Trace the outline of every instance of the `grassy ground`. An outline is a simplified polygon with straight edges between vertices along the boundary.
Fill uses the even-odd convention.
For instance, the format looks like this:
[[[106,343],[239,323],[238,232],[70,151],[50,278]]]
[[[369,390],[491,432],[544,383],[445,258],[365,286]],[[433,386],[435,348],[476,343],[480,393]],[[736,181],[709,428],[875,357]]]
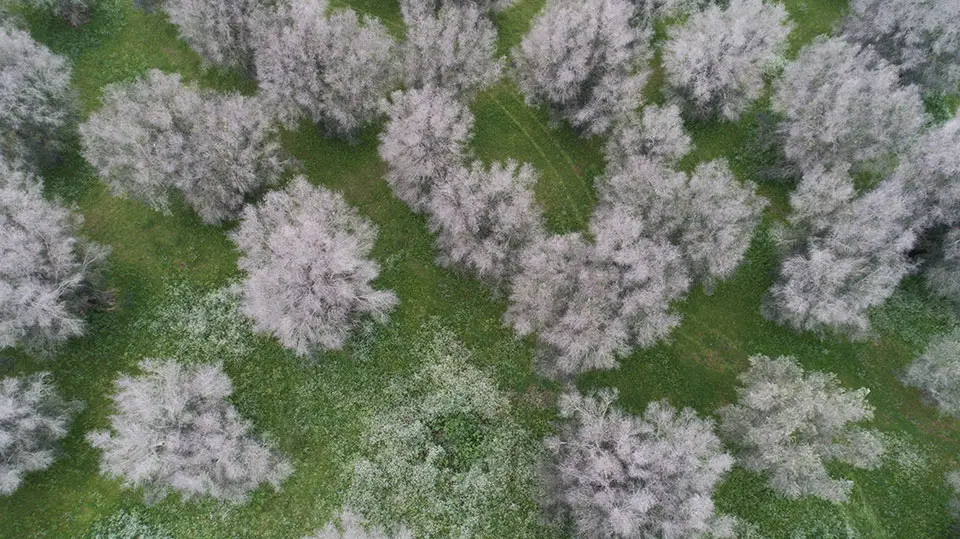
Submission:
[[[225,320],[226,327],[241,327],[238,340],[211,344],[203,338],[219,335],[202,310],[186,331],[149,321],[175,319],[236,278],[235,253],[222,228],[205,226],[183,207],[164,217],[133,202],[111,198],[73,147],[60,166],[46,172],[48,193],[76,203],[86,217],[85,231],[94,240],[114,246],[108,280],[118,299],[115,311],[91,314],[88,336],[71,342],[53,362],[43,362],[5,351],[0,375],[51,369],[63,393],[88,403],[64,444],[64,454],[50,470],[30,476],[16,495],[0,500],[0,537],[79,537],[111,515],[125,509],[176,537],[299,537],[321,526],[339,504],[348,479],[345,469],[372,401],[391,377],[407,372],[418,360],[408,351],[437,320],[477,351],[475,360],[496,375],[503,388],[512,391],[520,419],[537,432],[548,432],[554,386],[536,378],[529,368],[534,348],[498,323],[505,306],[471,279],[438,268],[425,222],[392,196],[383,179],[384,165],[376,155],[376,128],[363,132],[356,146],[321,137],[311,125],[284,134],[284,146],[301,161],[310,180],[337,190],[381,228],[374,254],[384,270],[377,286],[394,289],[402,301],[389,324],[340,353],[323,355],[315,365],[298,361],[269,340],[246,335],[239,320]],[[756,523],[768,537],[946,537],[951,524],[942,473],[958,466],[960,423],[940,418],[896,377],[931,335],[946,330],[952,320],[948,307],[927,296],[920,283],[911,281],[876,315],[879,338],[862,344],[792,332],[764,320],[759,314],[761,298],[776,271],[772,245],[761,230],[738,274],[709,295],[698,289],[679,305],[685,320],[666,343],[627,357],[618,370],[582,376],[580,387],[617,386],[624,407],[640,412],[650,400],[663,398],[706,414],[735,397],[735,380],[751,354],[794,354],[807,368],[833,371],[850,387],[869,386],[878,428],[887,434],[891,454],[877,471],[836,470],[856,480],[852,502],[838,506],[810,500],[785,501],[766,489],[762,477],[739,470],[732,473],[716,495],[720,509]],[[297,470],[279,493],[259,491],[245,507],[179,503],[172,498],[147,509],[138,496],[97,475],[97,454],[82,440],[83,432],[105,426],[112,381],[144,357],[163,354],[195,337],[199,346],[181,353],[196,356],[207,350],[222,357],[235,385],[234,404],[290,458]],[[593,205],[592,179],[602,171],[601,140],[581,140],[566,127],[549,125],[546,112],[527,107],[514,87],[506,82],[479,96],[473,106],[477,119],[474,153],[486,161],[508,158],[532,162],[543,175],[536,191],[554,231],[584,228]],[[85,115],[97,107],[100,88],[108,82],[131,79],[152,67],[181,72],[185,78],[222,90],[254,91],[256,86],[234,74],[204,70],[161,15],[148,15],[123,5],[101,7],[89,26],[72,31],[45,17],[29,16],[33,36],[75,62],[74,80]],[[698,148],[685,165],[709,158],[741,155],[749,137],[748,120],[735,125],[716,123],[690,126]],[[833,0],[786,1],[798,25],[790,41],[795,49],[832,26],[844,5]],[[525,0],[497,17],[503,53],[517,43],[544,0]],[[403,33],[396,2],[388,0],[342,0],[337,3],[383,19],[392,32]],[[764,227],[785,212],[783,187],[763,184],[762,192],[775,200]],[[750,175],[750,167],[736,166],[738,173]]]

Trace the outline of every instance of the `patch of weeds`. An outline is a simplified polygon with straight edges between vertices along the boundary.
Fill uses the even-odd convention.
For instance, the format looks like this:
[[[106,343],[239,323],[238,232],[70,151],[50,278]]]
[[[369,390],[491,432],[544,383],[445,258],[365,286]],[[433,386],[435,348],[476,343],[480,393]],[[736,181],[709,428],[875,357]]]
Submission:
[[[925,287],[921,279],[915,277],[907,279],[895,293],[881,306],[871,311],[870,319],[874,330],[882,336],[896,339],[908,345],[915,351],[921,351],[935,335],[947,333],[957,322],[951,306],[947,300],[933,296]]]
[[[854,539],[860,537],[855,530],[846,523],[838,519],[819,518],[809,522],[806,526],[792,531],[788,537],[791,539]]]
[[[137,511],[123,509],[109,516],[97,520],[83,539],[172,539],[172,536],[163,527],[149,521]]]
[[[531,537],[548,536],[538,523],[536,468],[541,446],[515,419],[506,393],[498,389],[488,374],[470,364],[471,352],[462,345],[451,332],[442,329],[425,336],[412,349],[421,361],[422,367],[411,375],[394,379],[380,405],[375,411],[366,436],[366,453],[355,462],[353,483],[347,497],[349,503],[376,524],[383,526],[407,525],[421,537]]]
[[[164,299],[152,315],[138,322],[139,329],[146,333],[155,344],[150,354],[154,357],[168,357],[187,362],[205,362],[215,358],[226,361],[244,360],[251,356],[257,344],[257,339],[251,331],[250,323],[240,309],[236,286],[232,285],[206,292],[193,288],[187,284],[180,282],[169,286]]]
[[[885,450],[882,463],[884,467],[892,468],[892,472],[900,479],[913,482],[923,479],[929,470],[929,460],[920,447],[910,441],[907,436],[900,434],[881,433],[881,437]]]

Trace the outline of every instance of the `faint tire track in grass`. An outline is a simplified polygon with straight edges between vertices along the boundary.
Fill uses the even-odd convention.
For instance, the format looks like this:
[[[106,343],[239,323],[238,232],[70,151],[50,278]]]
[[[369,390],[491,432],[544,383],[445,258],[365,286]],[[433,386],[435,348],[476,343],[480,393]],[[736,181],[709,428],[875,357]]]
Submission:
[[[539,122],[534,122],[539,128],[553,144],[557,150],[566,160],[569,164],[573,175],[578,178],[588,197],[588,199],[592,201],[594,197],[594,193],[584,179],[582,175],[577,172],[577,167],[573,159],[570,155],[556,140],[550,133],[551,132]],[[512,93],[512,98],[526,110],[527,105],[514,93]]]
[[[543,149],[532,136],[509,110],[503,104],[497,97],[492,97],[495,103],[523,134],[531,143],[559,179],[560,183],[566,185],[563,176],[557,168],[553,161],[547,155]],[[563,193],[568,203],[563,210],[567,216],[572,211],[575,216],[578,223],[584,223],[586,222],[576,203],[565,189]],[[583,183],[581,178],[581,184]]]

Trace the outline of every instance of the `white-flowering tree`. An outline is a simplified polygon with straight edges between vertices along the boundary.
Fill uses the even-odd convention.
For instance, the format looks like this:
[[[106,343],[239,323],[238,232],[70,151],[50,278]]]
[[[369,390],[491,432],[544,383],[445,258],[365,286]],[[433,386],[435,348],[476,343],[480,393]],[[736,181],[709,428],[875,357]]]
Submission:
[[[504,163],[494,163],[488,168],[478,161],[436,185],[431,193],[427,210],[431,231],[437,234],[437,247],[440,252],[439,261],[442,265],[462,268],[500,289],[519,271],[519,256],[527,246],[547,236],[541,207],[535,202],[532,189],[539,177],[531,165],[508,161]]]
[[[245,207],[240,226],[232,236],[242,253],[237,265],[248,273],[242,285],[242,309],[253,321],[255,330],[276,336],[282,345],[302,356],[309,355],[317,349],[341,349],[360,318],[367,317],[383,322],[398,301],[392,292],[373,289],[371,282],[378,276],[379,266],[369,258],[377,234],[376,227],[354,209],[339,195],[321,187],[313,187],[300,175],[285,189],[268,193],[262,203]]]
[[[235,68],[249,74],[253,68],[253,58],[257,29],[259,11],[264,4],[256,0],[165,0],[160,6],[168,14],[170,22],[177,26],[181,37],[201,58],[207,64]]]
[[[0,349],[21,344],[32,350],[47,351],[67,339],[82,334],[84,329],[82,312],[95,296],[100,270],[109,249],[78,239],[77,233],[82,222],[81,216],[43,198],[41,182],[29,173],[7,166],[0,158]]]
[[[83,154],[117,195],[129,196],[161,211],[168,211],[171,191],[177,188],[205,222],[212,224],[238,216],[247,195],[280,180],[287,162],[282,156],[277,128],[264,109],[260,100],[235,94],[227,96],[201,92],[194,86],[182,85],[179,74],[166,74],[157,70],[152,70],[132,84],[111,84],[104,88],[102,109],[94,113],[80,128]]]
[[[49,379],[49,373],[39,373],[28,376],[20,377],[8,377],[0,380],[0,496],[12,494],[20,486],[25,474],[48,468],[55,459],[57,441],[66,436],[72,415],[83,406],[78,402],[66,402],[57,394],[56,389]]]
[[[519,270],[511,285],[510,305],[504,319],[522,335],[535,333],[543,346],[546,374],[562,376],[593,369],[615,368],[616,358],[629,352],[634,346],[648,347],[667,335],[680,321],[669,305],[689,290],[693,278],[710,287],[716,280],[731,277],[745,253],[766,203],[752,192],[752,183],[741,186],[723,160],[701,164],[692,175],[669,170],[661,160],[631,151],[619,151],[623,161],[609,163],[607,173],[598,183],[598,204],[589,225],[595,243],[590,244],[576,233],[534,241],[517,256]]]
[[[875,432],[857,427],[857,423],[873,419],[873,409],[865,399],[870,390],[863,388],[851,392],[842,388],[834,374],[817,371],[805,373],[792,357],[784,356],[774,359],[760,355],[750,358],[750,368],[738,377],[744,387],[738,388],[738,402],[717,410],[721,418],[720,433],[724,438],[739,447],[738,462],[749,470],[768,474],[770,488],[789,498],[811,495],[835,502],[847,501],[853,481],[831,478],[824,464],[830,461],[843,462],[855,467],[870,468],[876,466],[883,451],[881,440]]]
[[[133,83],[115,83],[104,86],[101,98],[102,108],[90,115],[89,119],[79,127],[83,154],[116,195],[133,197],[156,209],[167,210],[169,203],[169,191],[174,185],[173,174],[178,168],[181,157],[186,151],[187,140],[196,116],[203,107],[203,99],[194,88],[182,85],[179,74],[166,74],[158,70],[151,70]]]
[[[822,236],[839,219],[850,211],[851,202],[857,197],[853,180],[845,167],[830,169],[817,165],[803,172],[801,180],[790,196],[791,213],[788,217],[789,227],[775,229],[776,238],[786,250],[815,236]]]
[[[24,4],[28,5],[34,8],[51,12],[65,20],[71,27],[78,27],[89,21],[91,8],[95,0],[22,0]]]
[[[542,347],[540,358],[544,372],[552,376],[561,377],[595,369],[609,369],[617,366],[617,357],[626,354],[635,346],[649,346],[663,337],[679,323],[679,316],[671,311],[670,303],[688,289],[689,283],[681,255],[674,246],[629,233],[624,240],[604,230],[592,230],[597,237],[597,245],[587,243],[579,233],[548,237],[532,244],[519,255],[520,271],[512,282],[509,306],[503,320],[524,336],[535,332]]]
[[[693,148],[692,140],[684,129],[679,105],[671,104],[662,107],[655,105],[648,105],[644,107],[642,115],[630,114],[627,120],[615,128],[605,148],[605,156],[607,164],[607,171],[611,172],[625,163],[631,158],[638,156],[646,156],[652,159],[657,159],[669,164],[675,164]]]
[[[353,482],[346,496],[347,502],[373,524],[396,531],[397,523],[408,526],[417,537],[531,537],[539,516],[534,502],[536,489],[536,465],[540,452],[537,442],[513,417],[508,395],[499,389],[489,376],[471,364],[471,353],[449,331],[442,330],[419,343],[413,350],[422,364],[420,369],[391,383],[373,416],[364,439],[363,449],[354,464]]]
[[[676,17],[693,13],[698,12],[710,3],[710,0],[630,0],[635,7],[635,23],[647,25],[651,24],[654,19],[663,18]]]
[[[87,437],[92,446],[103,451],[100,467],[105,476],[122,479],[126,488],[143,488],[148,503],[164,499],[172,491],[180,494],[185,501],[207,496],[220,500],[237,503],[245,502],[250,492],[266,482],[278,490],[282,481],[292,472],[292,467],[284,458],[264,445],[252,434],[252,424],[241,417],[227,399],[232,392],[232,383],[219,364],[185,366],[171,360],[146,359],[138,364],[143,374],[134,377],[123,375],[116,382],[116,393],[112,396],[116,411],[110,416],[111,430],[89,432]]]
[[[389,120],[380,136],[379,155],[390,166],[386,178],[396,196],[417,212],[426,211],[434,186],[448,176],[461,170],[466,159],[474,121],[473,114],[448,91],[428,87],[392,93],[390,102],[385,105]]]
[[[345,509],[338,512],[333,521],[315,534],[304,539],[414,539],[412,534],[407,528],[402,527],[395,533],[391,534],[379,527],[366,524],[361,516],[349,509]]]
[[[939,250],[933,263],[925,269],[924,274],[930,290],[959,304],[960,304],[960,228],[953,228],[947,232],[939,244]]]
[[[495,58],[497,33],[493,24],[477,6],[446,4],[436,12],[422,0],[404,0],[401,5],[404,20],[407,27],[407,37],[401,46],[405,83],[410,88],[420,88],[426,86],[436,86],[466,97],[472,96],[476,91],[489,87],[500,78],[504,62],[502,58]]]
[[[918,200],[916,206],[916,228],[923,228],[938,225],[952,225],[960,220],[960,154],[957,150],[960,145],[960,117],[956,117],[941,125],[929,130],[922,135],[917,143],[902,160],[894,176],[906,185],[906,189],[915,195]]]
[[[723,159],[700,164],[690,176],[670,170],[660,162],[641,154],[627,159],[603,177],[598,184],[598,205],[591,223],[591,229],[597,237],[608,236],[623,244],[650,238],[674,245],[682,253],[691,277],[710,286],[716,280],[730,277],[743,258],[765,206],[764,199],[754,194],[752,181],[740,184]]]
[[[955,329],[951,332],[932,341],[924,351],[906,370],[903,379],[906,384],[920,389],[924,394],[942,413],[960,417],[960,329]]]
[[[896,158],[914,143],[926,119],[918,89],[913,86],[901,86],[898,68],[882,59],[870,48],[848,43],[841,38],[819,38],[799,52],[798,58],[787,66],[773,96],[773,109],[786,117],[783,126],[786,137],[785,151],[787,156],[805,169],[820,164],[828,169],[851,164],[856,171],[885,172],[896,164]]]
[[[835,330],[858,339],[868,334],[870,326],[867,310],[884,302],[895,290],[901,280],[914,269],[907,256],[917,239],[912,227],[912,196],[904,192],[903,184],[894,177],[848,204],[843,204],[838,208],[822,207],[825,217],[819,218],[816,211],[805,211],[811,222],[797,221],[798,225],[813,231],[805,240],[787,246],[790,250],[781,263],[779,278],[770,290],[764,309],[767,316],[800,330],[816,331]],[[849,190],[849,186],[841,184],[841,188]]]
[[[280,181],[288,162],[280,145],[278,128],[258,99],[232,94],[227,96],[209,95],[194,119],[195,123],[183,152],[176,175],[176,185],[183,193],[184,199],[206,223],[216,223],[239,217],[247,196]]]
[[[950,503],[950,508],[953,513],[954,517],[960,517],[960,470],[953,470],[953,471],[946,473],[944,478],[948,486],[953,489],[954,496]]]
[[[74,120],[74,97],[70,88],[71,68],[67,61],[33,40],[27,32],[10,27],[0,21],[0,157],[5,158],[10,162],[23,161],[33,168],[60,148],[65,128]]]
[[[418,2],[435,10],[442,8],[444,6],[469,7],[475,7],[486,13],[492,13],[501,11],[513,5],[518,0],[409,0]]]
[[[700,419],[692,409],[676,410],[665,401],[650,403],[642,417],[627,415],[615,406],[617,391],[607,389],[588,396],[567,392],[559,401],[560,416],[567,420],[558,436],[547,439],[546,444],[552,455],[550,475],[552,491],[549,502],[571,517],[579,536],[597,538],[630,538],[653,537],[672,539],[704,537],[733,537],[734,519],[716,514],[712,498],[713,490],[733,465],[733,458],[724,452],[711,420]]]
[[[764,74],[784,60],[787,37],[792,28],[783,4],[765,2],[761,0],[732,0],[725,9],[715,4],[692,16],[683,24],[671,28],[663,50],[663,65],[668,85],[688,104],[692,113],[701,116],[721,116],[728,120],[737,120],[746,107],[760,96],[764,88]]]
[[[850,11],[844,26],[844,37],[855,42],[872,45],[877,52],[889,61],[899,65],[907,79],[924,85],[937,91],[952,93],[957,92],[960,81],[960,28],[950,22],[960,17],[960,4],[951,0],[851,0]]]
[[[690,267],[691,275],[707,283],[731,277],[746,253],[754,230],[759,225],[763,209],[766,205],[765,199],[754,194],[755,185],[751,182],[740,183],[729,168],[725,160],[720,159],[700,164],[691,175],[687,185],[688,202],[685,214],[685,221],[679,242]]]
[[[549,0],[545,8],[534,20],[531,28],[513,54],[517,81],[529,103],[547,103],[554,113],[588,135],[609,133],[615,122],[640,105],[642,89],[649,75],[646,65],[651,56],[649,27],[629,24],[635,8],[628,0],[585,0],[578,2],[563,0]]]
[[[319,124],[329,133],[349,137],[359,129],[375,120],[381,113],[380,101],[390,91],[395,79],[395,43],[381,22],[375,18],[360,17],[352,10],[336,10],[327,16],[328,0],[293,0],[279,3],[264,19],[258,30],[255,55],[255,66],[262,95],[271,104],[279,118],[289,127],[294,128],[301,118],[306,117]]]

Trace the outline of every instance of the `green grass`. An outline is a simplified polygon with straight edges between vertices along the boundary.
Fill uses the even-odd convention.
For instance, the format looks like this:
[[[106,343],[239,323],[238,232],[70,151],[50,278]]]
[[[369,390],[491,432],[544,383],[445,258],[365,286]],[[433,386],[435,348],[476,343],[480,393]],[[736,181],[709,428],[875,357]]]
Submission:
[[[112,198],[72,145],[60,166],[45,172],[48,194],[76,203],[86,218],[84,230],[92,239],[113,246],[107,283],[117,297],[116,310],[91,314],[88,335],[70,342],[53,361],[41,361],[4,350],[1,375],[51,370],[62,393],[88,403],[64,443],[62,457],[46,472],[31,474],[16,495],[0,499],[0,537],[78,537],[123,511],[176,537],[299,537],[323,525],[341,502],[349,477],[346,467],[357,446],[364,422],[391,378],[409,373],[419,363],[410,350],[438,321],[474,350],[473,362],[491,371],[512,396],[519,420],[536,432],[548,432],[556,386],[534,376],[530,366],[535,347],[499,324],[505,305],[472,279],[438,267],[426,223],[390,194],[376,150],[378,126],[363,131],[354,145],[321,136],[316,127],[304,125],[283,135],[284,147],[302,162],[309,179],[339,192],[381,228],[374,255],[383,268],[377,286],[394,290],[402,301],[387,325],[353,341],[344,352],[321,355],[316,363],[301,362],[269,339],[250,336],[238,358],[226,353],[225,368],[235,383],[234,404],[292,460],[296,470],[279,493],[259,490],[247,506],[233,507],[214,503],[180,504],[175,498],[144,508],[137,494],[97,475],[97,454],[81,439],[87,430],[105,427],[112,381],[144,357],[171,351],[186,334],[148,325],[180,307],[205,305],[199,298],[237,279],[236,254],[226,235],[230,228],[205,226],[182,205],[165,217],[131,201]],[[770,537],[842,537],[847,527],[861,537],[945,538],[951,525],[942,473],[958,466],[960,422],[940,417],[896,378],[930,336],[946,330],[953,321],[950,310],[911,279],[876,316],[879,338],[861,344],[790,331],[763,319],[759,312],[762,295],[773,279],[777,261],[765,228],[786,212],[786,189],[781,185],[761,184],[761,192],[774,201],[740,271],[709,295],[698,289],[677,305],[684,321],[667,342],[624,358],[619,369],[580,377],[579,387],[618,387],[623,407],[639,413],[649,401],[663,398],[706,414],[735,398],[735,382],[751,354],[794,354],[806,368],[834,371],[848,387],[870,387],[878,427],[889,437],[890,455],[878,471],[835,470],[856,480],[852,501],[845,505],[778,499],[758,475],[735,469],[717,491],[718,508],[755,523]],[[474,155],[486,162],[508,158],[533,163],[542,175],[535,191],[553,231],[584,230],[594,203],[593,180],[602,170],[602,139],[582,140],[566,126],[551,125],[546,111],[528,107],[512,83],[505,82],[479,96],[471,106],[477,116]],[[90,25],[73,31],[45,16],[28,15],[34,37],[75,62],[74,82],[85,114],[96,108],[103,84],[132,79],[152,67],[183,73],[184,78],[221,91],[255,92],[255,84],[232,73],[206,70],[160,14],[147,14],[104,0]],[[742,157],[750,137],[751,115],[737,123],[708,122],[688,125],[697,149],[682,165],[690,169],[703,160],[726,156],[743,179],[752,179],[755,168]],[[845,7],[833,0],[786,1],[798,26],[791,37],[793,49],[831,28]],[[517,44],[544,0],[524,0],[497,16],[501,53]],[[396,1],[342,0],[333,3],[382,18],[395,35],[404,32]]]

